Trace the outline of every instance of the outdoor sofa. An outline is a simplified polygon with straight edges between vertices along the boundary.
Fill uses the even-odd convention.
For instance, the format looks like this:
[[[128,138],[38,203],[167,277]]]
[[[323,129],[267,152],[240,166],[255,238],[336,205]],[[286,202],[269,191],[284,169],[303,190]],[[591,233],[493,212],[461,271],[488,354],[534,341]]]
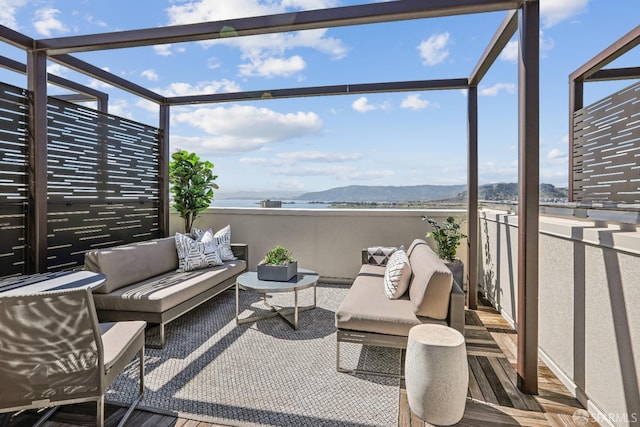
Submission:
[[[248,244],[229,244],[231,250],[237,259],[224,261],[222,265],[184,272],[178,271],[179,264],[175,236],[104,249],[88,251],[85,255],[85,269],[106,274],[105,284],[94,291],[95,306],[100,321],[143,320],[151,324],[159,324],[160,347],[164,346],[166,324],[234,285],[237,276],[247,270]]]
[[[406,349],[409,330],[416,325],[428,323],[446,325],[464,333],[465,307],[465,295],[458,283],[454,281],[450,270],[424,240],[415,239],[406,252],[411,269],[411,273],[408,290],[397,299],[390,299],[385,292],[384,280],[386,264],[371,264],[372,258],[366,248],[362,252],[363,263],[358,274],[344,299],[336,312],[335,319],[337,330],[336,357],[336,369],[341,372],[348,372],[340,367],[340,344],[345,342],[376,346]]]

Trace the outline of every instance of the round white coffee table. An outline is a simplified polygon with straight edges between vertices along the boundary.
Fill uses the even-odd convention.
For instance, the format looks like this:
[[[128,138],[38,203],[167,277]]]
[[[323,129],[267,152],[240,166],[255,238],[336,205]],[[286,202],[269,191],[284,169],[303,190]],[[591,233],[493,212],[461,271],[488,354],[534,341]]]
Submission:
[[[236,324],[241,324],[269,318],[279,316],[289,323],[294,329],[298,329],[298,313],[304,311],[312,309],[316,307],[316,287],[319,277],[317,273],[309,269],[298,268],[298,273],[290,280],[286,282],[258,280],[257,276],[257,272],[246,272],[238,276],[236,280]],[[241,288],[250,291],[258,292],[264,294],[263,300],[264,304],[270,308],[272,312],[264,315],[256,315],[243,318],[239,318],[239,292]],[[267,294],[272,293],[281,293],[284,292],[294,292],[294,306],[287,308],[280,308],[270,305],[267,301]],[[308,288],[313,288],[313,304],[309,306],[298,307],[298,291]],[[293,312],[293,321],[288,318]]]

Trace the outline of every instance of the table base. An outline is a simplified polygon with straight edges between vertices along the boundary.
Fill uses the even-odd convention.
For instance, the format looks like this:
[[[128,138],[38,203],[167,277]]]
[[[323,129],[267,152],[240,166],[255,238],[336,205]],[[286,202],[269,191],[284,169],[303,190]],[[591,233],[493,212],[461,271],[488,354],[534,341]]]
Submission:
[[[299,307],[298,304],[298,289],[294,290],[294,307],[279,307],[271,305],[267,300],[267,293],[264,293],[263,301],[266,306],[270,308],[272,312],[264,315],[256,315],[243,318],[239,318],[239,291],[241,286],[236,282],[236,324],[239,325],[279,316],[283,319],[292,327],[297,330],[299,326],[299,313],[316,308],[317,294],[315,285],[313,286],[314,298],[312,305]],[[293,320],[286,316],[291,316],[293,313]]]

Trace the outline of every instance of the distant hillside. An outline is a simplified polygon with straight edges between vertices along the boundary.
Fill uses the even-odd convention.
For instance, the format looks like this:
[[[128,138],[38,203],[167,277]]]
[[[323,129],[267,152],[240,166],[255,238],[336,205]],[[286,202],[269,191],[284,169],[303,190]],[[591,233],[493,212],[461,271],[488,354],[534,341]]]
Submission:
[[[350,186],[334,188],[323,191],[305,193],[297,197],[297,200],[333,202],[382,202],[405,201],[425,201],[443,199],[453,197],[466,189],[465,185],[419,185],[417,186]]]
[[[420,185],[416,186],[350,186],[334,188],[323,191],[305,193],[297,197],[297,200],[324,202],[395,202],[418,201],[462,201],[466,200],[467,193],[465,185]],[[517,200],[518,192],[518,187],[516,183],[499,183],[495,184],[486,184],[479,187],[479,196],[480,200],[501,201]],[[558,188],[551,184],[540,184],[540,200],[567,199],[567,188]]]

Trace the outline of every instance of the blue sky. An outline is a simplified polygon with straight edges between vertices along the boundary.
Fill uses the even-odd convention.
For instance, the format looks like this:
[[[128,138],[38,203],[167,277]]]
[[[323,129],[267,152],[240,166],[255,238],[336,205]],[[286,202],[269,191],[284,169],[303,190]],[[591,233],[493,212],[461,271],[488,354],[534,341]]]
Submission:
[[[325,97],[173,107],[171,117],[171,148],[192,150],[214,162],[221,194],[238,191],[295,192],[316,191],[346,185],[466,184],[466,94],[459,90]],[[75,54],[82,59],[164,95],[183,95],[339,84],[468,77],[506,12],[491,13],[221,40]],[[541,0],[541,75],[540,148],[541,182],[567,186],[568,118],[568,74],[638,25],[639,0]],[[0,23],[37,39],[153,27],[364,3],[350,0],[135,0],[0,0]],[[479,86],[479,175],[481,183],[517,182],[517,42],[514,38]],[[110,113],[157,126],[157,106],[50,62],[48,71],[110,93]],[[632,81],[585,84],[585,104],[630,85]],[[610,66],[639,66],[640,50],[636,47]],[[0,81],[26,87],[25,77],[0,69]],[[0,54],[24,62],[25,53],[8,45],[0,45]],[[65,93],[57,87],[50,87],[49,94]]]

